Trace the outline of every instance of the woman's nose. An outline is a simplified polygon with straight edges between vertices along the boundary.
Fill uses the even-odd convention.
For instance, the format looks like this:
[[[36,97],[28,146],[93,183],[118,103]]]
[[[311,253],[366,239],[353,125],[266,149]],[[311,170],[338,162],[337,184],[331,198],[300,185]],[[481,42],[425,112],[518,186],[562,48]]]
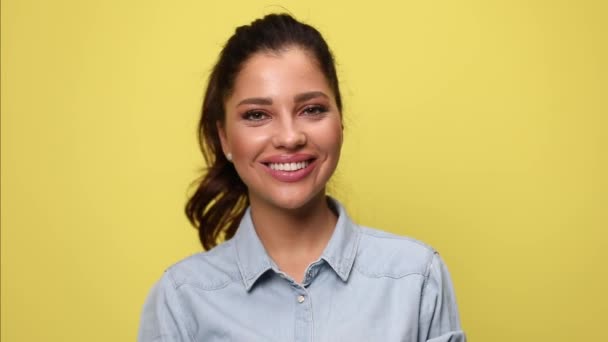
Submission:
[[[307,141],[307,137],[305,133],[297,124],[292,121],[289,121],[277,126],[275,133],[273,137],[273,144],[275,148],[294,149],[300,148],[305,145]]]

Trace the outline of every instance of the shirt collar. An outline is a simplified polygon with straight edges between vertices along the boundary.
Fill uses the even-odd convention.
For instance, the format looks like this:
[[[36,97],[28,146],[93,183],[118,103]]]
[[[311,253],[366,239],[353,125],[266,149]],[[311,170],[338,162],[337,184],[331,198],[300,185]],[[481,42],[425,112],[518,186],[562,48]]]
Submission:
[[[270,269],[276,268],[275,264],[267,253],[256,232],[251,217],[250,208],[248,208],[245,213],[234,237],[237,260],[238,267],[246,290],[249,291],[261,276],[263,274]],[[359,232],[357,226],[351,221],[342,205],[336,200],[329,198],[332,203],[338,212],[338,220],[333,234],[320,258],[324,260],[329,264],[334,271],[343,281],[347,281],[356,256],[359,239]]]
[[[250,208],[247,208],[234,237],[237,263],[243,282],[247,291],[249,291],[262,274],[273,267],[273,263],[270,257],[269,257],[256,232],[251,217]]]
[[[352,222],[345,209],[336,199],[328,198],[338,211],[338,220],[334,231],[321,257],[326,261],[343,281],[347,281],[355,259],[359,242],[360,234],[357,226]]]

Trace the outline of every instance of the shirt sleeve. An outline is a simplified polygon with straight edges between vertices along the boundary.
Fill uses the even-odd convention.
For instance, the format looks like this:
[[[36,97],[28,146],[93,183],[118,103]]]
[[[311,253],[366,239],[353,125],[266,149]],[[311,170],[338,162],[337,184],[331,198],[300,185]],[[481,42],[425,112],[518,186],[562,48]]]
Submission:
[[[162,278],[154,285],[147,298],[143,307],[138,334],[137,342],[191,342],[195,340],[191,337],[186,327],[186,321],[184,313],[182,310],[179,294],[173,281],[169,273],[166,271]]]
[[[464,333],[461,328],[457,305],[453,286],[447,268],[437,253],[435,253],[429,266],[425,283],[422,292],[419,327],[418,342],[465,342],[466,338]]]

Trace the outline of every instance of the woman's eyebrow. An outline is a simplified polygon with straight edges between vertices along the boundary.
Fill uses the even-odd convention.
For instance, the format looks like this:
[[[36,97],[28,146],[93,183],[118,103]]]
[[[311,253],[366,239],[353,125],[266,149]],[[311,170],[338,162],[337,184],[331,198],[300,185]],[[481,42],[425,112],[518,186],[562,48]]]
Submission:
[[[320,91],[313,91],[309,92],[303,93],[294,96],[294,102],[297,103],[303,102],[317,97],[323,97],[327,99],[329,99],[329,97],[324,93]]]
[[[241,101],[236,105],[239,106],[245,104],[267,105],[272,105],[273,102],[271,98],[265,98],[258,97],[254,98],[248,98]]]
[[[313,91],[309,92],[298,94],[294,97],[294,102],[297,103],[304,102],[311,99],[318,97],[323,97],[328,99],[329,97],[324,93],[320,91]],[[253,98],[247,98],[240,101],[237,105],[238,106],[246,104],[265,105],[272,105],[273,102],[271,98],[265,97],[255,97]]]

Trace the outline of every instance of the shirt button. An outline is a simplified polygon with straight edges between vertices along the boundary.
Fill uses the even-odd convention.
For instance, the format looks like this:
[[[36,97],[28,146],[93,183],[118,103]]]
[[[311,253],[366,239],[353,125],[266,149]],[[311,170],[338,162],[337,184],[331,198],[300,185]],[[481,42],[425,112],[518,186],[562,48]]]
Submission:
[[[297,301],[300,303],[303,303],[305,301],[305,297],[302,295],[301,295],[297,297]]]

